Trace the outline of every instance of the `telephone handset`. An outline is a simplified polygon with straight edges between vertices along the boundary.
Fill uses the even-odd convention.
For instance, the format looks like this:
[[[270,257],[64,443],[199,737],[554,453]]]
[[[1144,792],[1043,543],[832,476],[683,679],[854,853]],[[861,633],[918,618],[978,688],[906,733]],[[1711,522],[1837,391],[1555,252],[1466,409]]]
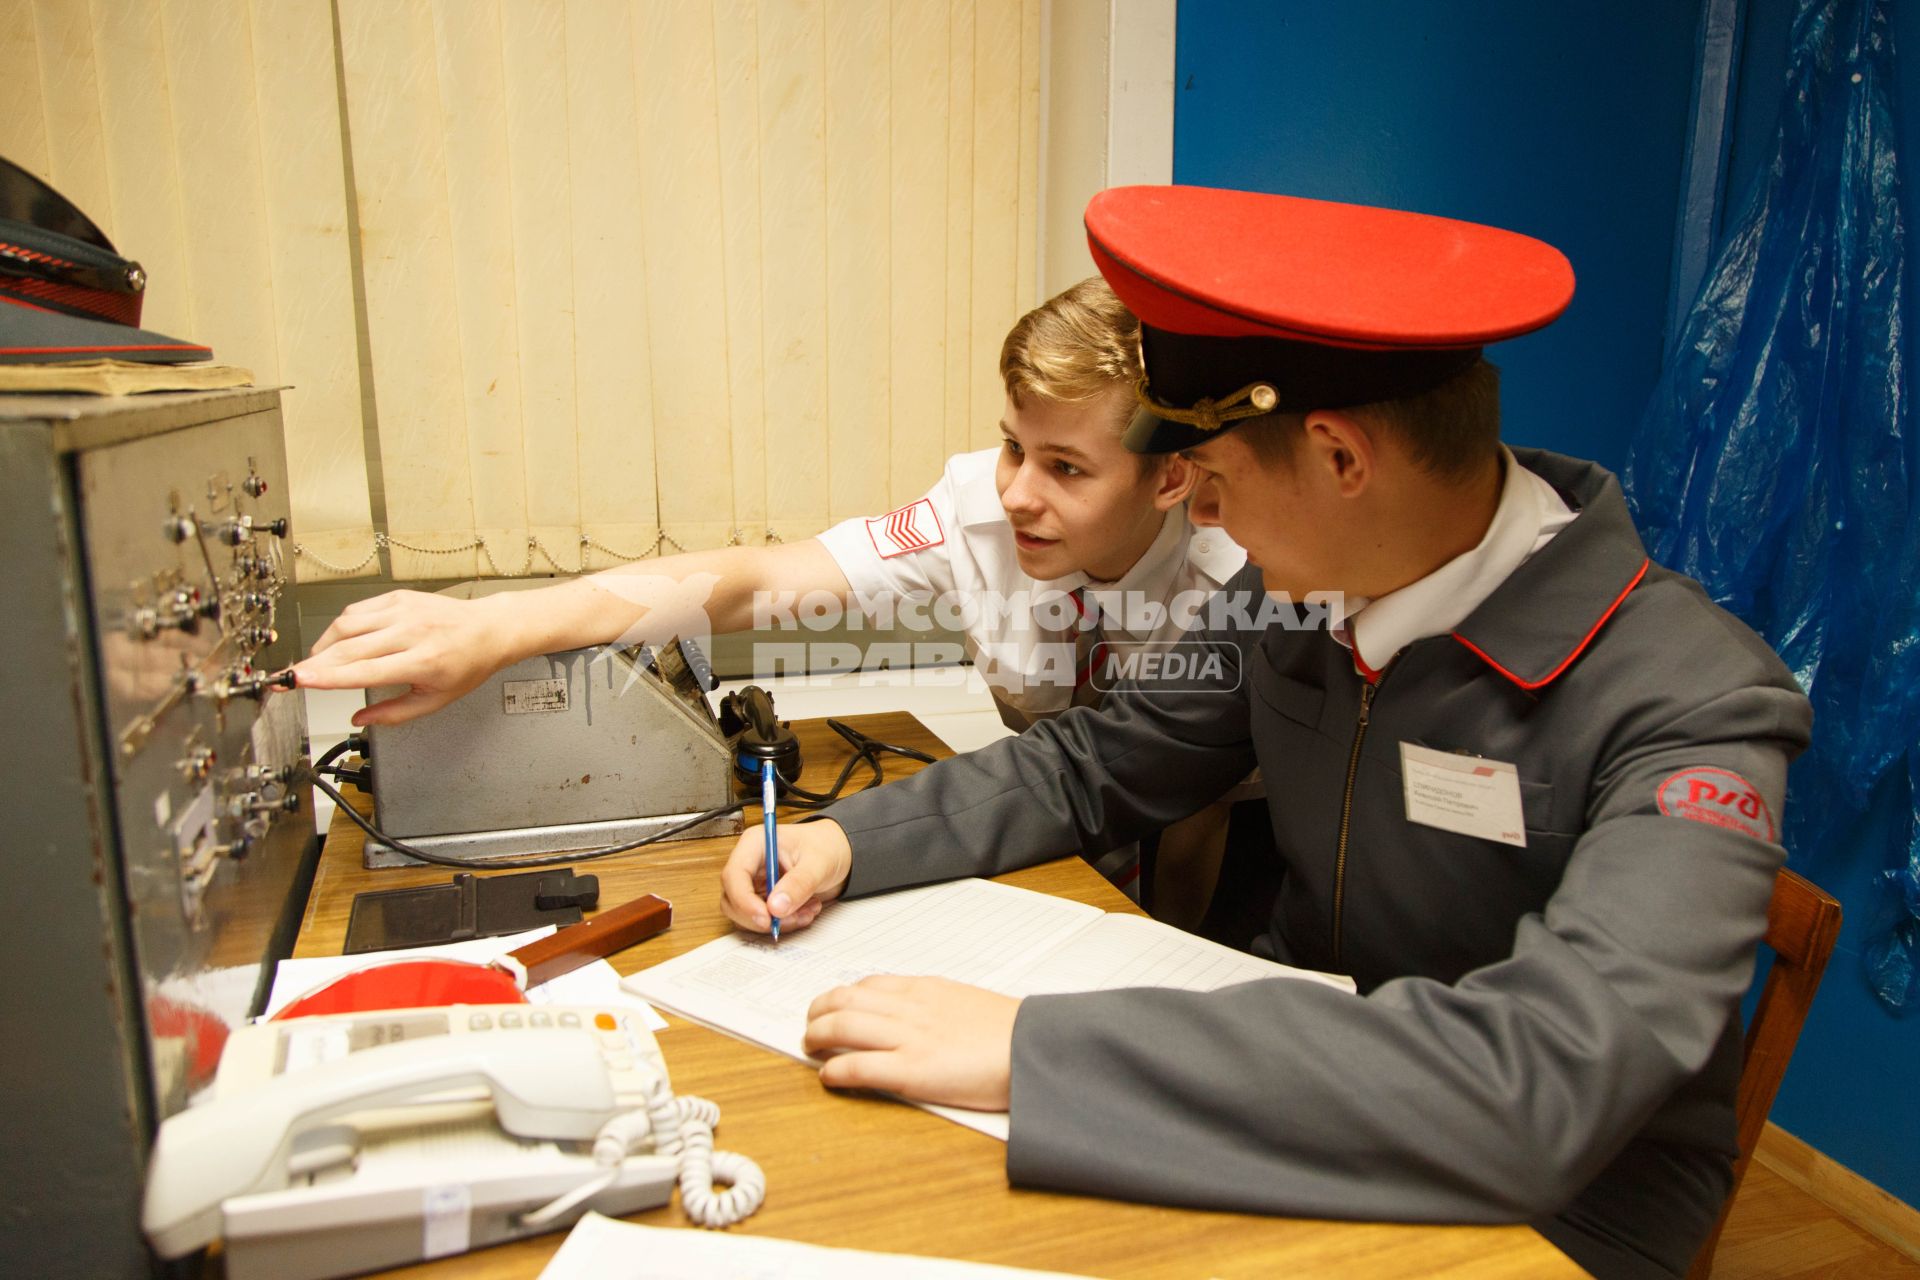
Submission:
[[[590,1208],[616,1217],[668,1201],[677,1180],[688,1216],[701,1225],[725,1226],[754,1212],[764,1195],[764,1178],[749,1159],[711,1150],[718,1110],[702,1099],[674,1097],[650,1033],[627,1011],[515,1006],[455,1006],[307,1018],[240,1029],[230,1040],[210,1099],[164,1121],[151,1154],[143,1221],[157,1254],[174,1259],[224,1237],[228,1276],[325,1277],[432,1257],[562,1226]]]

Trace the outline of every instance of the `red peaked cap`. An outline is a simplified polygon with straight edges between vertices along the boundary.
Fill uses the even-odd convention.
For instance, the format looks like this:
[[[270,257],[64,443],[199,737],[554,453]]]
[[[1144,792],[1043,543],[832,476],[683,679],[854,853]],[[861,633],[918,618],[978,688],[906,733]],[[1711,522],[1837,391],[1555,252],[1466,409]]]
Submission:
[[[1199,444],[1259,411],[1308,412],[1400,398],[1433,388],[1478,360],[1483,345],[1533,331],[1559,317],[1571,300],[1575,277],[1566,256],[1543,242],[1511,231],[1418,213],[1278,195],[1184,186],[1133,186],[1104,190],[1091,200],[1085,218],[1093,260],[1114,291],[1142,322],[1145,369],[1141,408],[1125,442],[1138,452],[1165,453]]]

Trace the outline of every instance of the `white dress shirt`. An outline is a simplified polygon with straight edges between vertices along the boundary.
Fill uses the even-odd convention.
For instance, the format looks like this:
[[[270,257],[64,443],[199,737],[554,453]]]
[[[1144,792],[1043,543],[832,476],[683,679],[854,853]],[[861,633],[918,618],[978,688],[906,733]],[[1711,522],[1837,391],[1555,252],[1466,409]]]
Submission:
[[[1372,600],[1348,600],[1344,623],[1333,628],[1333,638],[1355,651],[1356,665],[1365,674],[1378,674],[1412,641],[1453,632],[1519,566],[1573,520],[1576,514],[1551,484],[1522,466],[1503,445],[1504,478],[1500,498],[1492,521],[1480,543],[1416,581]]]

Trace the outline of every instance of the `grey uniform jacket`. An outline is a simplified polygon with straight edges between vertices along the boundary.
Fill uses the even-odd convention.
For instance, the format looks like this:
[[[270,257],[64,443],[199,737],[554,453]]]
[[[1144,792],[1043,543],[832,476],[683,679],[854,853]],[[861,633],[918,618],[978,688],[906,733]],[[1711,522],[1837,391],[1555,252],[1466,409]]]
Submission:
[[[1008,1173],[1014,1182],[1165,1203],[1313,1216],[1432,1221],[1534,1221],[1556,1243],[1602,1275],[1683,1271],[1730,1188],[1739,1017],[1782,848],[1773,842],[1788,762],[1808,741],[1811,709],[1784,665],[1748,628],[1710,603],[1695,582],[1649,564],[1612,475],[1590,463],[1519,449],[1515,456],[1561,491],[1580,515],[1509,577],[1453,634],[1408,645],[1372,687],[1328,634],[1230,618],[1208,637],[1232,658],[1215,689],[1177,693],[1122,686],[1099,712],[1086,708],[835,806],[855,851],[849,897],[965,874],[994,874],[1065,852],[1106,848],[1198,810],[1259,764],[1285,875],[1264,945],[1280,961],[1353,974],[1361,996],[1278,978],[1205,994],[1151,989],[1028,998],[1014,1028]],[[1407,821],[1399,749],[1403,742],[1517,764],[1526,832],[1524,849]],[[1261,600],[1257,568],[1227,586]]]

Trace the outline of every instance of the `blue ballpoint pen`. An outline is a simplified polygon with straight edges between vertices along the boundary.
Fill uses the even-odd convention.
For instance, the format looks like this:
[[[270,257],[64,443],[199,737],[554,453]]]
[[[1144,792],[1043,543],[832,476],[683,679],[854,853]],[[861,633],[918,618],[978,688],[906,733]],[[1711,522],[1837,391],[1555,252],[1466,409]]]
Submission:
[[[776,782],[775,763],[770,759],[761,761],[761,778],[763,817],[766,851],[766,887],[770,899],[778,874],[776,826]],[[780,919],[774,915],[771,919],[771,936],[777,943],[780,933]]]

